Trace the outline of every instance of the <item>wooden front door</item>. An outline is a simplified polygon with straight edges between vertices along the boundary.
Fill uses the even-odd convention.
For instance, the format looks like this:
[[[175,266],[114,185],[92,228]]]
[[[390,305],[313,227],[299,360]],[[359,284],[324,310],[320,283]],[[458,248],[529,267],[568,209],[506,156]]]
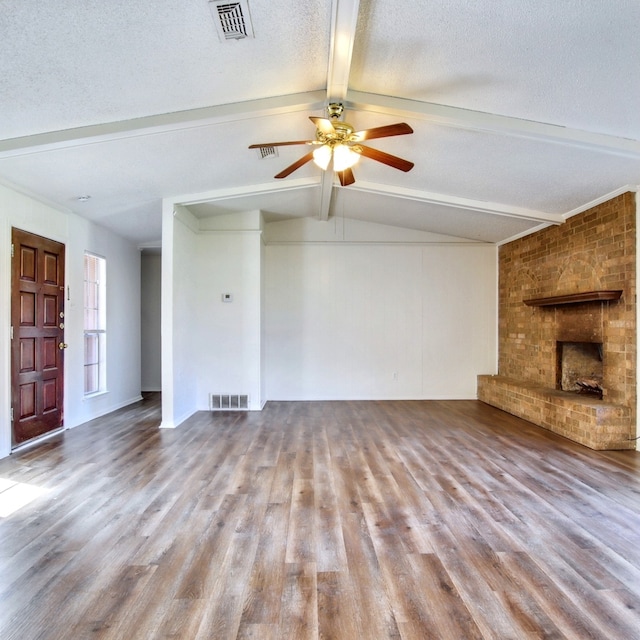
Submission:
[[[12,229],[12,289],[11,298],[12,356],[11,360],[12,382],[12,446],[14,447],[59,428],[63,426],[63,381],[64,343],[64,282],[65,246],[60,243],[16,229]]]

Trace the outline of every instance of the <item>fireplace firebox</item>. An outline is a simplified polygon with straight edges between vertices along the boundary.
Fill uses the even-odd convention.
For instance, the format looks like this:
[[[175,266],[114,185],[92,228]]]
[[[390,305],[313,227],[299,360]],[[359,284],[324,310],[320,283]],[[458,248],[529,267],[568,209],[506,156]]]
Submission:
[[[559,342],[557,344],[557,388],[564,391],[581,394],[587,394],[602,399],[604,394],[603,379],[603,343],[589,342]]]

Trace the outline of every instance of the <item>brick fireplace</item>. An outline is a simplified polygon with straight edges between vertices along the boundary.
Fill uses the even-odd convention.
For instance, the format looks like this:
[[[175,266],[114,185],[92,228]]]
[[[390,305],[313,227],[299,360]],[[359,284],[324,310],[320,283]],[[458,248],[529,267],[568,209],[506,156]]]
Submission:
[[[499,375],[478,376],[478,399],[595,449],[635,449],[636,421],[636,216],[635,194],[627,193],[570,218],[564,225],[552,227],[502,246],[499,252]],[[595,381],[600,388],[599,394],[573,388],[563,388],[562,353],[572,351],[573,364],[567,363],[565,377],[574,375],[590,385]]]

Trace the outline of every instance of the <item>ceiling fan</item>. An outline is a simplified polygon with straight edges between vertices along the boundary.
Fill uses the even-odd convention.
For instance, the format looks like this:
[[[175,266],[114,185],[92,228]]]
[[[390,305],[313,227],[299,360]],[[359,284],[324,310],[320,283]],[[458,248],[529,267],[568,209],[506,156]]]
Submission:
[[[341,103],[330,103],[327,109],[329,118],[309,117],[316,127],[316,140],[276,142],[249,145],[249,149],[296,145],[311,145],[317,147],[276,175],[276,179],[285,178],[296,170],[312,160],[323,170],[327,170],[332,162],[333,170],[337,172],[342,186],[347,186],[355,182],[352,168],[361,156],[369,158],[405,172],[413,169],[414,163],[373,148],[362,145],[361,141],[414,133],[407,123],[400,123],[363,130],[355,131],[353,126],[339,119],[345,109]]]

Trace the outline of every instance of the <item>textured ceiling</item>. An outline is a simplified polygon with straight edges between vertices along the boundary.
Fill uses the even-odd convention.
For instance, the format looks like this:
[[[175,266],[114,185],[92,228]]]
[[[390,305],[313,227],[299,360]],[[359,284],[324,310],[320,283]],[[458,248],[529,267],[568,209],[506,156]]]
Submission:
[[[585,5],[584,0],[481,0],[434,0],[423,4],[394,0],[271,0],[267,3],[247,0],[255,38],[221,43],[206,0],[113,0],[109,2],[4,0],[0,18],[0,181],[84,216],[145,245],[159,242],[162,198],[185,202],[200,217],[260,208],[268,220],[340,216],[480,241],[500,242],[550,223],[561,223],[567,216],[640,182],[640,77],[638,73],[640,5],[636,0],[613,0]],[[246,147],[251,143],[314,138],[308,115],[324,116],[329,99],[344,101],[347,120],[359,129],[405,121],[415,130],[413,135],[371,141],[371,146],[413,161],[416,167],[407,174],[365,158],[353,169],[357,182],[351,187],[333,186],[333,198],[323,198],[329,180],[310,162],[283,181],[272,177],[309,150],[304,146],[280,147],[276,158],[261,159]],[[78,202],[77,196],[92,195],[88,202]]]

